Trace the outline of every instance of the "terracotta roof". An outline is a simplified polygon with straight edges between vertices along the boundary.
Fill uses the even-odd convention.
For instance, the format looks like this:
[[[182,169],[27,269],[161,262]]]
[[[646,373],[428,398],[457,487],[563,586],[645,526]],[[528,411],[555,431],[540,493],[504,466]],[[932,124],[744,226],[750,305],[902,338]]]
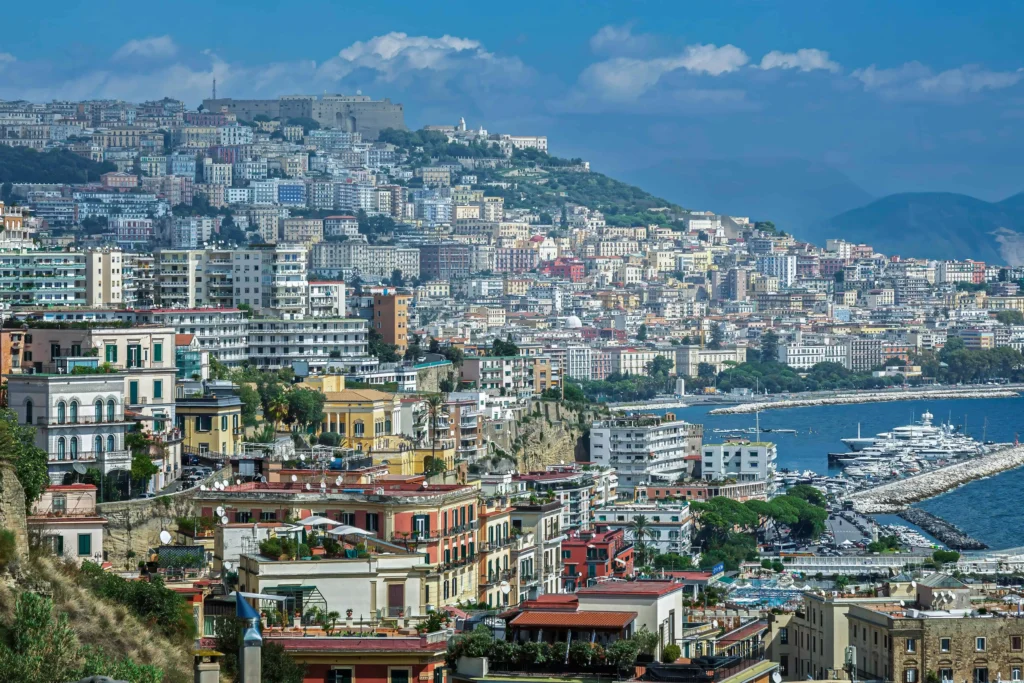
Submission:
[[[579,589],[576,595],[633,595],[664,596],[683,589],[683,584],[669,581],[634,581],[632,582],[613,582],[601,583],[588,587]]]
[[[191,334],[175,334],[175,346],[186,346],[191,344],[195,336]]]
[[[568,612],[533,610],[526,610],[509,622],[509,626],[545,628],[587,628],[622,629],[635,620],[637,616],[635,612],[590,611]]]
[[[714,575],[709,571],[663,571],[664,575],[676,579],[680,579],[692,581],[705,581]]]
[[[287,651],[311,651],[394,652],[402,653],[416,650],[434,652],[444,652],[448,646],[444,640],[429,644],[425,638],[396,637],[378,638],[327,637],[321,638],[292,638],[265,636],[265,641],[281,645]]]
[[[725,634],[719,639],[718,643],[726,643],[742,641],[759,633],[766,630],[768,626],[766,621],[757,621]]]

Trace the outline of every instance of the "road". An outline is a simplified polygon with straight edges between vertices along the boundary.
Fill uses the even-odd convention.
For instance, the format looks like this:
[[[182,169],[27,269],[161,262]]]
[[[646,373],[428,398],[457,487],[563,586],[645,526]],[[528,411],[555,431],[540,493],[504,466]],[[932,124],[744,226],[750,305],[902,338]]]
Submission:
[[[840,517],[828,517],[826,524],[833,534],[835,544],[838,546],[847,540],[853,543],[871,540],[870,538],[854,526],[851,522]]]

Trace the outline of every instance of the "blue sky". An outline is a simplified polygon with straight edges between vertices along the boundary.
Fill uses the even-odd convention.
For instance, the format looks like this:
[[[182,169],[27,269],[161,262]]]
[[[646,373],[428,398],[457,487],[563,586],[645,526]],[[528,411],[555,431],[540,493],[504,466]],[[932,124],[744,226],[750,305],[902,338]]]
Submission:
[[[176,96],[194,106],[208,93],[214,76],[221,96],[248,97],[303,92],[363,92],[405,103],[408,124],[451,123],[464,115],[470,125],[511,132],[548,134],[555,153],[585,156],[598,167],[629,178],[658,163],[698,164],[705,159],[734,161],[796,158],[833,167],[875,196],[898,191],[960,191],[995,200],[1024,189],[1018,162],[1024,152],[1024,49],[1019,38],[1024,27],[1024,5],[1007,2],[685,2],[542,2],[490,3],[213,2],[135,3],[113,0],[101,4],[51,2],[44,14],[32,3],[14,3],[4,9],[5,30],[0,38],[0,97],[33,99],[103,97],[134,99]]]

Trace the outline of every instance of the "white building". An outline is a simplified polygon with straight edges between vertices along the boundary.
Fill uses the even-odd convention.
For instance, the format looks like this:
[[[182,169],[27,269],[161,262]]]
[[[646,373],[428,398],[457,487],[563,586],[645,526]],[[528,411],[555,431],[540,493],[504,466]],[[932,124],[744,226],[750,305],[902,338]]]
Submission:
[[[619,417],[595,422],[591,429],[590,459],[593,463],[617,470],[620,497],[632,499],[634,488],[639,484],[652,480],[674,482],[687,473],[686,457],[689,424],[684,421],[670,419],[670,415],[662,416],[645,415],[636,417]]]
[[[774,277],[778,278],[780,284],[785,287],[790,287],[795,282],[797,275],[797,257],[793,255],[780,254],[782,255],[767,255],[758,257],[757,262],[757,268],[759,272],[770,277]]]
[[[609,530],[625,530],[627,540],[636,541],[630,530],[632,524],[637,517],[643,516],[650,526],[651,534],[644,542],[661,553],[675,553],[684,555],[689,553],[693,525],[688,503],[683,503],[614,505],[594,510],[594,527],[605,527]]]
[[[104,560],[103,549],[103,536],[107,520],[96,513],[97,487],[91,484],[75,483],[67,485],[50,485],[33,505],[32,513],[27,517],[27,524],[30,535],[39,539],[45,547],[57,557],[73,561],[78,565],[87,560],[99,564]]]
[[[849,367],[848,347],[840,344],[811,344],[796,343],[792,344],[778,345],[778,358],[779,362],[786,364],[795,369],[808,370],[818,363],[827,362],[839,363],[845,367]]]
[[[346,313],[346,287],[344,281],[309,281],[309,301],[307,313],[310,317],[320,317],[335,318],[344,317]]]
[[[253,365],[261,368],[276,369],[291,367],[293,362],[308,362],[311,372],[322,372],[329,365],[352,373],[373,371],[378,365],[377,359],[367,355],[368,330],[366,321],[360,319],[322,318],[283,320],[264,318],[254,318],[249,321],[249,357]]]
[[[710,481],[721,481],[732,479],[740,482],[759,481],[772,481],[776,469],[775,464],[777,456],[775,444],[770,442],[733,441],[720,444],[704,444],[702,448],[703,456],[701,462],[701,478]]]

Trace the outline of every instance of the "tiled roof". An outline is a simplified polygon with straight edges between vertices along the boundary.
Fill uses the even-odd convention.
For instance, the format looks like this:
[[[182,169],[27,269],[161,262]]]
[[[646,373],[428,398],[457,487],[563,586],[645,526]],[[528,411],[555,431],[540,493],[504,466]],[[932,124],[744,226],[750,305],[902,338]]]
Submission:
[[[579,589],[576,595],[636,595],[661,596],[668,595],[683,588],[683,584],[667,581],[635,581],[631,582],[611,582],[596,584],[592,586]]]
[[[523,612],[509,623],[510,626],[541,628],[584,628],[623,629],[637,618],[637,612],[586,611],[576,612],[544,611],[540,610],[528,610]]]
[[[741,641],[760,633],[768,628],[767,622],[760,620],[741,627],[735,630],[725,634],[719,639],[719,643],[728,643]]]
[[[175,334],[175,346],[187,346],[191,344],[195,336],[191,334]]]

